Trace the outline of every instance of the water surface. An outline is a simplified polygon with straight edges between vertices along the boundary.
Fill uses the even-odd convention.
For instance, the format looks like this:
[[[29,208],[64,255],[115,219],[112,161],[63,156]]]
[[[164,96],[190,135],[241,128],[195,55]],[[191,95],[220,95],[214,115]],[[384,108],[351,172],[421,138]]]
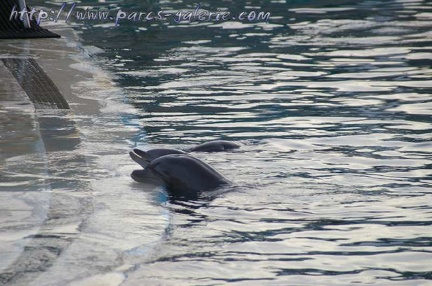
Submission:
[[[85,46],[98,46],[103,51],[90,58],[113,76],[118,88],[116,102],[133,106],[134,111],[120,117],[120,122],[110,124],[107,116],[95,119],[100,125],[115,128],[132,127],[134,131],[116,139],[113,147],[102,130],[89,130],[91,151],[98,154],[95,170],[109,170],[91,185],[96,191],[96,209],[83,228],[83,238],[69,248],[47,274],[41,276],[39,285],[50,285],[48,278],[62,280],[56,274],[81,261],[86,265],[86,272],[73,267],[67,279],[80,283],[104,280],[116,285],[221,285],[339,285],[360,284],[383,285],[429,285],[432,278],[432,234],[431,110],[432,8],[430,1],[333,1],[331,5],[316,1],[290,1],[206,2],[208,9],[226,8],[231,11],[254,10],[271,11],[269,23],[243,22],[177,24],[169,21],[149,24],[123,23],[118,27],[103,24],[81,23],[75,24]],[[137,166],[124,155],[127,149],[136,146],[143,148],[160,147],[186,148],[211,139],[224,139],[242,143],[241,150],[219,154],[195,154],[235,182],[235,189],[211,200],[187,201],[170,201],[160,197],[162,189],[131,183],[128,172]],[[83,5],[109,5],[131,9],[194,9],[193,1],[167,2],[140,4],[136,1],[111,1],[107,4],[83,1]],[[84,245],[87,255],[79,251]],[[94,263],[85,263],[89,256]]]

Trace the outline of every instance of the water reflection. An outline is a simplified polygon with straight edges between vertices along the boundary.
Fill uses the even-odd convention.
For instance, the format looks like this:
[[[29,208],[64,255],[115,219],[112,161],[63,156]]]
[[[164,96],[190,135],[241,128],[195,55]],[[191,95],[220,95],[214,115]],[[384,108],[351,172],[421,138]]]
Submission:
[[[172,203],[175,209],[170,237],[150,262],[134,260],[140,267],[129,274],[126,284],[154,281],[187,281],[191,279],[209,284],[221,281],[235,283],[254,282],[260,285],[296,281],[296,285],[319,282],[332,285],[362,282],[402,281],[412,279],[419,283],[430,276],[427,265],[431,251],[423,243],[431,223],[430,206],[423,204],[430,196],[430,143],[431,119],[428,113],[431,69],[425,64],[429,57],[430,37],[425,37],[432,24],[429,18],[416,16],[431,8],[421,1],[407,3],[388,1],[384,9],[379,2],[363,2],[357,5],[340,1],[329,7],[311,2],[300,4],[252,4],[268,9],[279,7],[282,11],[272,10],[275,16],[285,14],[269,25],[227,23],[191,26],[173,26],[158,31],[158,39],[166,39],[163,46],[145,45],[151,60],[128,62],[119,49],[116,61],[122,63],[120,83],[128,89],[132,103],[143,111],[140,116],[146,140],[152,143],[177,146],[217,138],[242,141],[246,147],[241,152],[217,156],[201,155],[201,159],[206,160],[241,186],[237,192],[227,194],[192,212],[189,207]],[[180,45],[170,46],[176,38]],[[185,274],[174,269],[187,269]]]
[[[77,236],[78,232],[77,228],[86,213],[89,203],[64,193],[56,193],[51,190],[62,189],[65,193],[68,189],[77,193],[86,188],[89,181],[80,165],[85,164],[84,157],[73,152],[80,140],[73,121],[68,118],[69,112],[56,110],[52,111],[42,111],[36,116],[31,108],[26,112],[10,109],[12,105],[8,105],[0,118],[2,138],[0,145],[0,149],[5,152],[1,157],[0,182],[2,202],[2,257],[0,283],[4,284],[15,283],[26,283],[48,269]],[[67,203],[67,209],[62,208]],[[15,99],[15,104],[20,101]]]
[[[243,142],[242,151],[225,154],[199,154],[199,158],[209,163],[237,184],[238,188],[204,203],[189,201],[170,201],[163,203],[167,216],[145,211],[145,207],[134,204],[127,210],[130,227],[123,224],[121,228],[135,243],[120,244],[121,231],[110,228],[103,216],[97,217],[86,230],[86,238],[100,247],[95,241],[101,236],[110,252],[97,261],[109,270],[92,272],[118,276],[123,285],[158,284],[212,285],[222,283],[265,285],[285,284],[306,285],[345,285],[353,283],[371,284],[426,285],[431,276],[430,260],[431,192],[431,100],[430,96],[431,6],[427,1],[364,1],[357,3],[342,0],[329,3],[313,1],[290,1],[208,2],[208,8],[222,7],[237,12],[252,6],[269,11],[273,14],[269,24],[228,22],[222,23],[177,24],[168,22],[139,26],[129,22],[116,28],[85,25],[77,26],[86,44],[101,46],[105,52],[94,58],[118,75],[117,83],[127,92],[126,101],[140,110],[136,116],[123,118],[126,125],[140,126],[140,130],[130,139],[135,146],[181,148],[217,138]],[[154,236],[160,230],[155,224],[167,224],[159,242],[136,245],[144,227]],[[123,196],[136,196],[141,203],[158,205],[162,203],[131,184],[133,195],[126,191]],[[172,2],[160,1],[155,8],[176,10],[195,7],[191,1]],[[118,1],[111,4],[144,10],[151,6],[133,1]],[[124,217],[120,208],[102,210],[108,218]],[[118,198],[112,188],[103,200],[108,205]],[[109,138],[96,146],[109,155]],[[115,156],[98,159],[113,173],[109,158],[120,160]],[[104,180],[106,188],[115,182]],[[122,246],[109,248],[109,242]],[[101,230],[99,223],[110,231]]]

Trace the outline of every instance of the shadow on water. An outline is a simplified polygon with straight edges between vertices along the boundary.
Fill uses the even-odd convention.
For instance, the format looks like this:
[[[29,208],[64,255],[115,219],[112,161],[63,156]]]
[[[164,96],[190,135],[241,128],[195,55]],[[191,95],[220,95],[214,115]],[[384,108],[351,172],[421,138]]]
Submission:
[[[88,215],[92,204],[88,197],[68,194],[68,190],[77,194],[88,191],[87,173],[82,172],[86,163],[84,156],[75,152],[81,142],[74,120],[70,120],[70,111],[48,110],[40,111],[36,113],[36,123],[33,117],[17,113],[16,116],[22,117],[19,121],[29,123],[28,130],[22,128],[22,124],[3,125],[1,146],[2,150],[9,150],[2,159],[5,163],[3,170],[1,195],[10,202],[5,211],[14,212],[14,208],[20,207],[20,202],[27,205],[34,217],[30,218],[21,217],[22,221],[10,226],[9,233],[28,231],[28,235],[7,251],[10,257],[15,257],[7,267],[0,275],[0,281],[2,285],[23,285],[29,283],[51,267],[64,250],[77,238],[79,226]],[[65,225],[76,226],[76,232],[72,231],[62,234],[55,230],[60,229]],[[17,138],[12,134],[27,136],[26,138]],[[26,144],[30,149],[15,146]],[[27,185],[22,185],[22,180],[29,181]],[[12,159],[22,157],[19,161]],[[21,245],[22,249],[18,249],[17,245]],[[14,132],[17,127],[20,132]],[[59,193],[56,189],[63,191]]]

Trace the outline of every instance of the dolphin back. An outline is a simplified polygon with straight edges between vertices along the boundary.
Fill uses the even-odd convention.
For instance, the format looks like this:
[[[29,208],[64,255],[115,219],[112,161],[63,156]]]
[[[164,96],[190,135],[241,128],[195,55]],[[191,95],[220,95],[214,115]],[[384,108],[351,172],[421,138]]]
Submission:
[[[222,140],[215,140],[198,145],[190,149],[191,152],[215,152],[226,151],[240,148],[240,145],[237,144],[233,142]]]

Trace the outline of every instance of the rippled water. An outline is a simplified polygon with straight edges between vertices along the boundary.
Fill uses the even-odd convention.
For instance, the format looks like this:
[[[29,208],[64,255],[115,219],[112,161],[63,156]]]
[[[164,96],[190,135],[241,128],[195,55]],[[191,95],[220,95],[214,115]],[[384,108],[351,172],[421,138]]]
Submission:
[[[94,142],[90,150],[99,154],[97,168],[109,170],[110,175],[100,175],[92,187],[97,190],[95,211],[82,231],[85,238],[67,250],[54,267],[63,270],[75,260],[85,263],[87,255],[78,255],[83,244],[98,267],[87,264],[88,274],[81,270],[75,276],[89,283],[102,278],[123,285],[221,285],[229,282],[235,285],[335,285],[361,284],[384,285],[430,285],[432,277],[432,163],[432,80],[432,4],[428,1],[333,1],[331,5],[316,1],[252,1],[238,3],[207,1],[208,9],[226,8],[232,11],[259,9],[273,13],[268,23],[219,23],[179,24],[167,22],[149,24],[125,23],[118,26],[80,24],[76,26],[85,44],[104,49],[92,59],[116,76],[116,83],[123,93],[123,101],[138,110],[121,118],[121,123],[137,130],[117,140],[115,150],[110,153],[109,137],[97,142],[104,130],[87,131]],[[128,172],[136,166],[120,153],[134,146],[186,148],[194,144],[217,138],[241,142],[241,150],[220,154],[195,154],[235,182],[234,190],[210,200],[180,202],[161,200],[159,190],[129,182]],[[131,9],[193,9],[193,1],[163,2],[154,5],[125,1],[108,4]],[[110,126],[102,116],[100,126]]]

